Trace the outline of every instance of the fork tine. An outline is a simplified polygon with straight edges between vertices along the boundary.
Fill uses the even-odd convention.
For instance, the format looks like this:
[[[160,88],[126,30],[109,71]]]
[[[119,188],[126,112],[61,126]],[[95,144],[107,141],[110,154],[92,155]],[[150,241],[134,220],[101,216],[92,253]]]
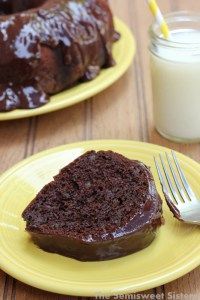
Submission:
[[[179,197],[177,192],[173,185],[173,184],[171,180],[168,172],[164,161],[162,156],[160,153],[159,157],[160,156],[161,163],[166,177],[168,184],[168,185],[175,200],[177,204],[180,202],[180,197]]]
[[[172,201],[170,195],[170,191],[166,184],[162,174],[161,170],[159,166],[158,160],[154,157],[155,164],[157,171],[160,181],[160,182],[162,186],[163,192],[165,195],[166,202],[168,203],[169,207],[173,207],[177,208],[176,207]]]
[[[190,186],[186,178],[186,177],[181,168],[175,153],[176,152],[172,150],[172,155],[177,169],[179,174],[184,187],[191,201],[193,201],[197,199],[196,196]]]
[[[177,188],[179,192],[181,197],[182,197],[183,201],[186,202],[189,200],[186,196],[184,191],[181,185],[180,184],[175,171],[172,164],[171,160],[167,152],[166,153],[167,160],[172,174],[172,175]]]
[[[167,194],[168,196],[169,192],[169,191],[166,184],[162,174],[161,170],[159,166],[159,164],[155,156],[154,159],[157,171],[161,184],[163,188],[163,192]]]

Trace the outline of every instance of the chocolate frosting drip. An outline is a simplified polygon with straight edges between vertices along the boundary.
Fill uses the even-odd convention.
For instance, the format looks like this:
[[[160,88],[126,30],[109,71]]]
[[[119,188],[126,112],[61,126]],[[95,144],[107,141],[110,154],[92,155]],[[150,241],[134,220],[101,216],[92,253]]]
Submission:
[[[21,0],[0,0],[1,13],[0,20],[0,111],[7,111],[19,108],[36,108],[48,102],[49,95],[57,93],[81,80],[84,81],[93,79],[98,75],[101,67],[109,67],[114,64],[112,56],[112,45],[117,36],[114,30],[112,15],[106,0],[31,0],[33,1]]]

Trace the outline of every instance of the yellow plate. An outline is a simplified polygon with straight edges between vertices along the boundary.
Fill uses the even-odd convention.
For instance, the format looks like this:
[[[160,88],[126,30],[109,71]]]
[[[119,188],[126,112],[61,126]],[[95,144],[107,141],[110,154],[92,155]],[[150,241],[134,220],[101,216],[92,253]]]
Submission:
[[[39,108],[26,110],[20,109],[9,112],[0,112],[0,121],[10,120],[14,119],[30,117],[47,113],[68,107],[75,104],[87,99],[91,97],[104,90],[110,86],[122,76],[131,64],[136,51],[135,40],[132,33],[127,26],[119,19],[115,18],[115,25],[116,29],[121,35],[120,40],[114,44],[113,49],[113,54],[116,64],[114,67],[102,70],[99,76],[95,79],[89,82],[79,84],[72,88],[51,97],[50,102],[47,104]]]
[[[120,153],[132,159],[139,159],[151,167],[159,191],[161,191],[154,164],[153,156],[168,150],[159,146],[137,142],[108,140],[106,141],[91,141],[63,146],[40,153],[23,161],[4,174],[0,179],[0,267],[6,272],[19,280],[35,287],[53,292],[69,295],[87,296],[108,295],[113,295],[140,291],[159,286],[180,277],[198,266],[200,262],[200,228],[180,223],[172,215],[164,202],[164,215],[167,223],[160,229],[156,239],[149,247],[139,252],[120,259],[102,262],[85,263],[53,254],[46,253],[35,246],[30,240],[24,229],[25,225],[21,217],[21,213],[39,190],[64,166],[89,149],[110,149]],[[200,195],[200,165],[192,160],[178,153],[180,162],[196,193]]]

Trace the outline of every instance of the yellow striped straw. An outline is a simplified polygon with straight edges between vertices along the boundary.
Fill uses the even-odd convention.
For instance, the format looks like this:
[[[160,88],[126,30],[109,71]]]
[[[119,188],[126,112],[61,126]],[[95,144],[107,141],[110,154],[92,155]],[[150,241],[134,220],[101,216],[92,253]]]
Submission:
[[[164,37],[167,39],[170,37],[170,32],[167,24],[156,2],[156,0],[147,0],[148,2],[149,7],[158,24],[160,25],[161,31]]]

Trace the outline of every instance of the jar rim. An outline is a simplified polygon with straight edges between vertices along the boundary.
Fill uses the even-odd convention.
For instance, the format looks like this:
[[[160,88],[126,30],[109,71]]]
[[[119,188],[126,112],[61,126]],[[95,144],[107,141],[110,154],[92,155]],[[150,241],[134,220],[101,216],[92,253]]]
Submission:
[[[164,46],[176,47],[191,47],[193,48],[200,47],[200,40],[195,42],[191,41],[185,41],[187,42],[180,41],[176,41],[164,38],[161,34],[159,25],[155,20],[151,25],[149,29],[149,34],[152,40],[154,40]],[[165,14],[164,17],[169,27],[174,23],[189,22],[194,22],[199,24],[199,32],[200,30],[200,13],[198,13],[193,11],[189,11],[183,10],[185,11],[178,11]]]

